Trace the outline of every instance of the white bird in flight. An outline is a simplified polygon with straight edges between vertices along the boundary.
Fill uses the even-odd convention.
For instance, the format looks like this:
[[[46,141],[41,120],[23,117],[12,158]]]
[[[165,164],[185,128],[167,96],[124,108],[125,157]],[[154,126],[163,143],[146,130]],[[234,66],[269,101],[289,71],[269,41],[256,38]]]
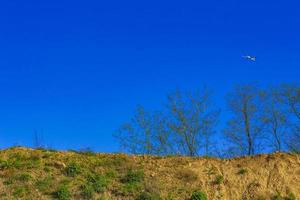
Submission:
[[[252,61],[256,61],[256,56],[252,56],[248,55],[247,56],[243,56],[244,58]]]

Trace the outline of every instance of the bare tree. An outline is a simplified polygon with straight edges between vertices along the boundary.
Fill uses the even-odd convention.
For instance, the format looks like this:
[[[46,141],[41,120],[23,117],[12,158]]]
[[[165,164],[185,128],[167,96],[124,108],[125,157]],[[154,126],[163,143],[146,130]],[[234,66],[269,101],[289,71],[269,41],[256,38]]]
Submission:
[[[263,117],[262,119],[266,124],[266,131],[271,137],[271,144],[272,148],[276,151],[281,151],[286,140],[287,134],[288,132],[287,127],[288,129],[287,120],[287,114],[284,110],[284,108],[281,102],[280,101],[280,93],[278,89],[278,87],[271,87],[267,89],[262,98],[263,106],[263,114],[262,112]]]
[[[229,142],[233,144],[231,151],[234,149],[240,154],[244,155],[245,154],[249,155],[253,155],[259,147],[257,142],[258,138],[262,138],[264,124],[261,119],[260,91],[254,84],[238,85],[232,92],[228,94],[227,99],[229,109],[232,113],[232,117],[227,123],[227,125],[224,131],[225,136],[228,138]]]
[[[288,121],[290,132],[290,136],[287,142],[288,147],[291,151],[295,151],[300,152],[300,87],[296,84],[285,84],[280,86],[280,101],[285,105],[287,114],[288,116]]]
[[[154,113],[146,112],[142,106],[138,108],[135,115],[130,122],[123,125],[115,136],[119,141],[123,148],[132,153],[140,153],[160,155],[177,154],[192,156],[199,155],[201,150],[207,154],[209,154],[209,150],[211,145],[210,138],[214,131],[219,111],[215,111],[210,108],[210,96],[206,90],[198,94],[184,93],[177,91],[168,96],[168,100],[165,109],[159,112]]]
[[[129,123],[126,123],[120,127],[120,128],[114,136],[118,139],[121,147],[131,153],[136,154],[148,154],[161,155],[172,154],[172,145],[170,144],[168,131],[167,133],[166,129],[166,125],[164,117],[161,113],[151,113],[146,111],[142,106],[138,106],[134,116]]]
[[[215,110],[211,109],[212,104],[211,103],[210,93],[206,88],[202,91],[197,93],[184,93],[177,91],[172,94],[168,96],[168,101],[167,105],[168,113],[168,126],[170,129],[171,134],[176,142],[178,151],[182,154],[190,156],[196,156],[200,154],[201,148],[207,156],[211,145],[210,139],[215,130],[215,128],[219,114],[219,110]]]

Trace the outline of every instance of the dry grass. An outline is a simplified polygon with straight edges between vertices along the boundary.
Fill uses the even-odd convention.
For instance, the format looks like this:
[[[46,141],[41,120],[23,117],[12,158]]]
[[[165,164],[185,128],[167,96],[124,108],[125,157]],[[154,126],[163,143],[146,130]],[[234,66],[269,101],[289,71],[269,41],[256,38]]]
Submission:
[[[59,152],[40,149],[36,150],[25,148],[12,148],[0,151],[0,199],[6,200],[17,199],[60,199],[64,200],[71,199],[86,199],[127,200],[143,198],[156,200],[161,199],[172,200],[180,200],[189,199],[194,191],[200,191],[206,194],[209,200],[239,200],[272,199],[281,197],[285,199],[295,199],[300,198],[300,156],[296,154],[287,154],[281,153],[223,160],[212,158],[166,157],[142,156],[130,156],[122,154],[95,154],[91,152]]]

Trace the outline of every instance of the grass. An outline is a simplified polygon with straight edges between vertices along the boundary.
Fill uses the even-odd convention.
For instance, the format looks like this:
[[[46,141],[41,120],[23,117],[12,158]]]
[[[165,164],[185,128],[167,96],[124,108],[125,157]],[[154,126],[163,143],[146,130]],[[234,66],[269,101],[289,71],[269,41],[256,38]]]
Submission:
[[[214,178],[216,179],[212,182],[216,185],[219,185],[223,183],[224,179],[225,178],[221,175],[218,175]]]
[[[71,163],[66,167],[65,172],[66,176],[73,177],[74,177],[79,174],[81,173],[81,168],[79,164],[72,162],[74,163]]]
[[[71,194],[69,190],[68,186],[63,184],[64,185],[60,185],[57,191],[53,193],[53,197],[59,200],[67,200],[71,199]]]
[[[186,182],[195,182],[198,178],[197,172],[196,174],[193,170],[189,169],[182,169],[178,171],[177,176],[178,179],[183,181]]]
[[[248,171],[248,170],[244,168],[242,168],[240,169],[239,170],[237,173],[239,175],[243,175],[247,173]]]
[[[121,180],[124,183],[137,183],[143,181],[144,177],[144,172],[141,170],[134,170],[130,169]]]
[[[193,200],[204,200],[210,197],[212,189],[217,189],[220,187],[212,187],[212,183],[218,185],[223,183],[227,190],[231,180],[230,178],[224,183],[224,178],[220,173],[219,167],[216,160],[213,166],[208,159],[203,167],[199,165],[195,168],[188,165],[192,158],[137,156],[128,156],[121,154],[99,154],[92,152],[66,152],[50,151],[46,149],[40,149],[34,150],[22,148],[15,148],[7,150],[0,151],[0,180],[3,187],[0,193],[0,199],[6,200],[15,199],[50,199],[65,200],[78,199],[113,200],[117,199],[138,200],[176,200],[180,199]],[[295,200],[296,196],[292,193],[285,195],[274,195],[276,193],[262,193],[268,197],[273,195],[274,200]],[[248,165],[237,167],[233,176],[246,174]],[[259,187],[260,181],[249,183],[256,187]],[[297,191],[297,188],[290,187],[290,191]],[[265,198],[257,198],[254,200],[262,200]],[[202,158],[193,158],[195,161]],[[207,194],[202,192],[207,190]]]
[[[48,176],[47,177],[40,179],[36,181],[35,186],[40,192],[47,193],[52,186],[54,181],[52,177]]]
[[[207,196],[204,192],[200,191],[194,191],[189,199],[190,200],[208,200]]]
[[[27,182],[31,180],[32,178],[30,174],[28,173],[23,173],[19,175],[16,177],[17,180],[23,182]]]
[[[294,193],[291,192],[290,191],[285,199],[286,200],[296,200],[296,197]]]

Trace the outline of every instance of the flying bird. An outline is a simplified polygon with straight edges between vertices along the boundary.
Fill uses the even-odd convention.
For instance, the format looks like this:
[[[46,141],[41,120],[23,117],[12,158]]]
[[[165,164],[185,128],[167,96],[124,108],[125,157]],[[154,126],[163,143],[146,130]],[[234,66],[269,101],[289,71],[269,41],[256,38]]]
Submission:
[[[248,55],[247,56],[243,56],[244,58],[249,60],[252,61],[256,61],[256,56],[252,56]]]

